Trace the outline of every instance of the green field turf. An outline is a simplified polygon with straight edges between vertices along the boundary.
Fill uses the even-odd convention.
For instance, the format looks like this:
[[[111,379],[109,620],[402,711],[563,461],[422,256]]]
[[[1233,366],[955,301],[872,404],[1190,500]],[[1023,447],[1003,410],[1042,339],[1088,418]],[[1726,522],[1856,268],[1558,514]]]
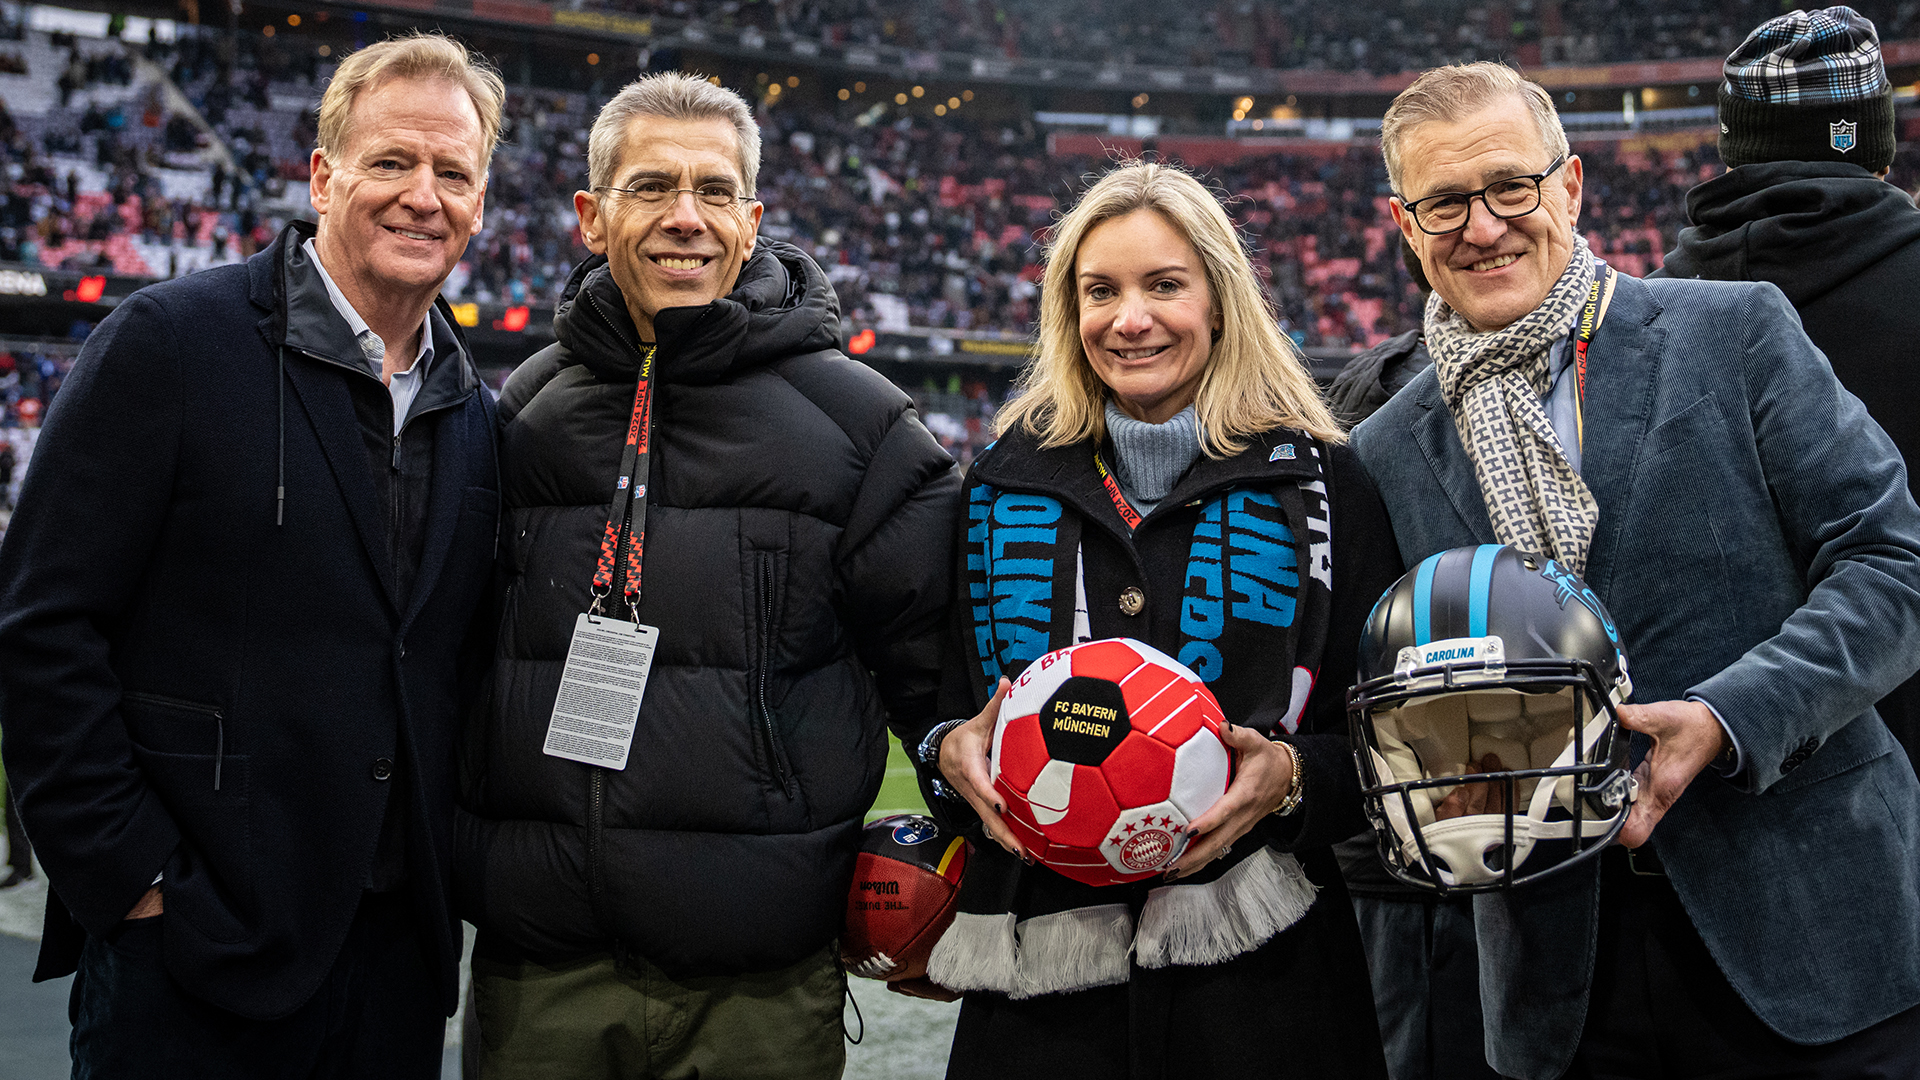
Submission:
[[[885,777],[875,803],[866,820],[870,821],[897,813],[925,813],[926,809],[918,787],[913,767],[898,740],[890,738],[890,750]]]

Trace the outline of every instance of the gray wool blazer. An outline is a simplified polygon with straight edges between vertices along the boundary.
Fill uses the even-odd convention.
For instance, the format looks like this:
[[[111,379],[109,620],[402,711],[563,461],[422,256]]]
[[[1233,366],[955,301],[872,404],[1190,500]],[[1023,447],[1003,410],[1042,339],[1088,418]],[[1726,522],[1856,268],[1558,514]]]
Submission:
[[[1920,1003],[1920,783],[1872,704],[1920,667],[1920,521],[1899,451],[1840,383],[1774,285],[1623,278],[1591,349],[1582,472],[1601,509],[1585,577],[1618,621],[1640,702],[1699,697],[1714,705],[1742,747],[1743,767],[1732,779],[1704,771],[1658,826],[1651,839],[1683,904],[1730,983],[1764,1022],[1795,1043],[1830,1042]],[[1481,492],[1431,368],[1353,432],[1353,447],[1384,497],[1405,565],[1457,545],[1495,542]],[[1490,944],[1487,912],[1479,913],[1492,1060],[1516,1076],[1552,1072],[1573,1050],[1527,1033],[1551,999],[1563,1013],[1585,1009],[1585,989],[1539,993],[1538,952],[1561,979],[1591,971],[1593,898],[1571,884],[1537,898],[1564,926],[1526,925],[1527,890],[1518,891],[1499,918],[1523,930]],[[1509,1014],[1511,1030],[1492,1031]]]

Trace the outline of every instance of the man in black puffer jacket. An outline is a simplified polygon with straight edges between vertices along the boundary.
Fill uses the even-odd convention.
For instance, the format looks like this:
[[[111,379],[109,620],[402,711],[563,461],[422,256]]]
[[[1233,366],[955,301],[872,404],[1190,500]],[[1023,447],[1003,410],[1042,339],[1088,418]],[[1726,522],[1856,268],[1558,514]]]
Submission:
[[[1907,193],[1884,181],[1896,153],[1892,93],[1872,23],[1847,7],[1782,15],[1757,28],[1727,60],[1722,90],[1720,152],[1730,171],[1691,190],[1687,202],[1691,222],[1655,276],[1770,282],[1781,288],[1798,313],[1808,336],[1825,353],[1840,380],[1889,434],[1908,464],[1910,490],[1920,498],[1913,471],[1920,460],[1920,368],[1911,359],[1920,324],[1920,213]],[[1883,698],[1876,709],[1913,758],[1920,753],[1920,676]]]
[[[957,473],[896,387],[839,351],[837,301],[822,271],[797,248],[755,236],[758,127],[737,95],[690,76],[666,73],[632,83],[603,109],[589,141],[592,190],[575,196],[584,240],[598,255],[577,268],[554,318],[558,342],[517,369],[501,396],[504,606],[488,700],[468,733],[459,879],[464,915],[481,928],[474,963],[475,1063],[483,1076],[838,1076],[843,1065],[840,974],[835,951],[863,819],[883,776],[888,732],[919,733],[932,719],[957,500]],[[577,620],[597,599],[601,615],[658,629],[657,644],[625,767],[593,766],[542,751],[566,743],[548,732]]]

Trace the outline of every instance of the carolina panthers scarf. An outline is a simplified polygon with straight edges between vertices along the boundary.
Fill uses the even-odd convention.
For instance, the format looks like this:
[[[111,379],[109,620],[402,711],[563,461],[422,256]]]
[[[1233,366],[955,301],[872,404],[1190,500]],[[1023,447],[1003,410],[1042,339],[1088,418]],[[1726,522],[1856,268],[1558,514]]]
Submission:
[[[1566,457],[1540,399],[1547,393],[1551,348],[1572,330],[1594,277],[1587,242],[1576,233],[1570,262],[1541,305],[1503,329],[1478,333],[1435,292],[1429,299],[1425,316],[1425,338],[1441,387],[1478,481],[1498,541],[1549,556],[1581,575],[1599,517],[1598,503]]]
[[[1132,960],[1147,968],[1218,963],[1257,948],[1305,914],[1316,894],[1294,857],[1266,846],[1257,827],[1222,858],[1175,886],[1155,878],[1127,885],[1090,887],[1038,866],[1027,867],[991,843],[976,851],[961,890],[955,922],[932,953],[928,976],[950,990],[995,992],[1022,998],[1126,982]],[[1312,465],[1311,478],[1221,492],[1198,508],[1182,590],[1181,639],[1151,643],[1186,663],[1209,684],[1230,721],[1268,732],[1297,732],[1320,663],[1331,605],[1330,521],[1322,449],[1302,436],[1296,442]],[[1006,492],[979,483],[970,490],[965,572],[975,631],[973,649],[985,687],[1017,674],[1041,654],[1074,642],[1083,520],[1076,510],[1049,496]],[[1105,493],[1094,493],[1102,512]]]

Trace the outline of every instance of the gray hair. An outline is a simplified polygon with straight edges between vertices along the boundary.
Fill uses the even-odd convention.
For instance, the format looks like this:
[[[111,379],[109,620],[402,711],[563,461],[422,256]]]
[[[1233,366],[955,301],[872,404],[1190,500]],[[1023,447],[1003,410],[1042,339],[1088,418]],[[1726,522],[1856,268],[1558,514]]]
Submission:
[[[736,135],[738,165],[746,196],[755,194],[761,154],[761,134],[750,107],[737,93],[703,77],[678,72],[665,72],[643,76],[623,88],[600,111],[590,132],[588,154],[590,186],[611,185],[632,120],[643,115],[683,121],[723,120],[732,126]]]
[[[1544,147],[1555,156],[1571,153],[1567,137],[1548,91],[1508,66],[1488,61],[1443,66],[1425,72],[1395,98],[1382,120],[1381,144],[1390,183],[1396,194],[1403,194],[1401,144],[1408,131],[1429,121],[1452,122],[1470,116],[1506,98],[1517,98],[1525,104],[1537,124]]]

